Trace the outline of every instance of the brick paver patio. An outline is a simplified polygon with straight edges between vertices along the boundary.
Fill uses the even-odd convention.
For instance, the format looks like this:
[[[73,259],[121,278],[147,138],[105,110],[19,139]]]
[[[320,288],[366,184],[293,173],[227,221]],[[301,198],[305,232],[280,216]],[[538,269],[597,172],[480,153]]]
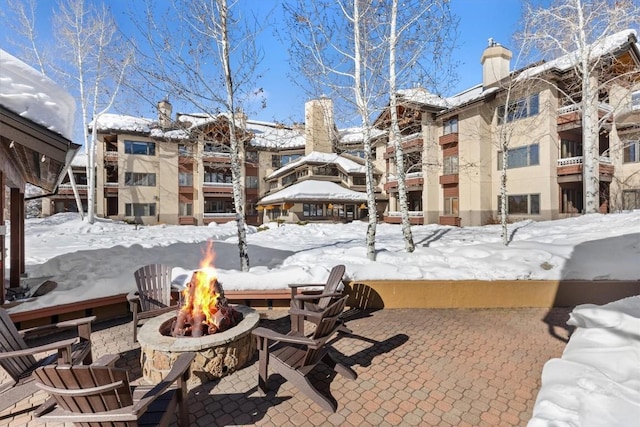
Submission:
[[[270,394],[263,398],[256,392],[257,374],[257,354],[252,364],[222,379],[190,388],[188,403],[192,424],[198,426],[255,425],[284,426],[314,426],[333,425],[350,426],[417,425],[452,426],[524,426],[529,420],[540,383],[542,367],[548,359],[561,356],[568,333],[563,326],[571,309],[404,309],[359,313],[349,319],[347,324],[354,334],[337,336],[333,345],[340,353],[336,357],[353,367],[358,374],[357,380],[351,381],[332,375],[328,369],[319,369],[314,377],[338,403],[338,411],[334,414],[323,411],[278,375],[272,373],[269,379]],[[131,319],[94,325],[94,354],[118,353],[122,356],[116,366],[129,368],[132,380],[141,378],[139,345],[131,342]],[[45,392],[38,393],[0,414],[0,424],[13,427],[43,425],[31,415],[36,406],[44,401]],[[287,332],[289,319],[285,310],[265,311],[260,325]]]

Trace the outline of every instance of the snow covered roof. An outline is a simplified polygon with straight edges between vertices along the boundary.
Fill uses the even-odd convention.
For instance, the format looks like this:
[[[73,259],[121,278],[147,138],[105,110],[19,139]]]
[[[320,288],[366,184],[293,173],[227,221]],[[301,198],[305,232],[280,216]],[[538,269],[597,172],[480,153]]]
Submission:
[[[637,37],[636,31],[632,29],[627,29],[607,37],[600,39],[589,46],[589,58],[595,58],[613,53],[629,41],[630,37]],[[544,63],[538,66],[523,71],[516,79],[520,80],[528,78],[549,70],[556,69],[560,71],[566,71],[575,66],[579,60],[578,52],[577,50],[550,61]]]
[[[73,159],[72,158],[71,165],[73,167],[86,167],[87,165],[88,158],[86,153],[83,153],[77,152]]]
[[[246,126],[249,131],[253,132],[254,136],[250,143],[253,147],[266,148],[289,149],[305,148],[305,135],[296,130],[279,124],[265,122],[248,120]]]
[[[364,133],[362,127],[350,127],[338,131],[339,135],[339,142],[342,144],[359,144],[363,143],[364,139]],[[370,132],[371,132],[371,138],[374,139],[378,138],[386,134],[386,131],[375,128],[372,128]]]
[[[150,119],[119,114],[112,114],[109,113],[100,115],[95,123],[96,123],[98,131],[108,131],[112,130],[137,133],[150,133],[152,127],[156,125],[156,121]],[[89,124],[89,127],[93,127],[94,121]]]
[[[307,201],[311,200],[334,201],[341,201],[366,202],[366,193],[354,191],[341,186],[333,182],[326,181],[306,180],[292,185],[272,194],[266,196],[258,202],[262,205],[280,203],[290,201]]]
[[[61,87],[38,71],[1,49],[0,50],[0,104],[9,110],[62,136],[69,140],[73,139],[73,131],[75,108],[75,99]]]
[[[314,151],[309,154],[289,163],[264,178],[266,179],[270,179],[278,177],[295,168],[304,164],[310,163],[331,164],[335,164],[347,173],[365,173],[365,166],[352,160],[335,153],[328,153],[316,152]]]
[[[454,108],[481,98],[499,90],[498,87],[483,88],[481,83],[454,95],[449,97],[442,97],[432,93],[422,87],[398,90],[397,93],[402,101],[415,103],[416,104],[443,110]],[[594,58],[614,52],[628,42],[631,36],[637,37],[636,31],[632,29],[627,29],[597,41],[591,45],[591,49],[590,56]],[[528,78],[548,70],[555,69],[562,71],[566,71],[575,65],[578,59],[577,51],[544,63],[538,66],[527,69],[518,75],[517,80]],[[636,43],[637,48],[640,44]]]

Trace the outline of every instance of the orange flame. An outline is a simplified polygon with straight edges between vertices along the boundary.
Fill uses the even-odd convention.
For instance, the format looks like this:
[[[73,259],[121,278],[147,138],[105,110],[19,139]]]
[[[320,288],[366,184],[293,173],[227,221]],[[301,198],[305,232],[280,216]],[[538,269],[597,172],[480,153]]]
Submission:
[[[195,271],[190,285],[182,291],[183,300],[184,302],[181,311],[188,313],[195,319],[200,319],[209,324],[212,323],[213,316],[217,311],[216,305],[218,296],[215,291],[214,286],[217,280],[217,272],[214,266],[215,254],[213,247],[213,243],[210,239],[207,243],[207,247],[200,265],[200,269]]]

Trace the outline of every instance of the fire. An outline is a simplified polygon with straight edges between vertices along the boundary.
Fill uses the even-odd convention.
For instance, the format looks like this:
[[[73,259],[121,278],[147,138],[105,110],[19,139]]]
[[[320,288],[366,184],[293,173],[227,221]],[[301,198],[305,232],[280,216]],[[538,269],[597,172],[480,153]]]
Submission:
[[[188,313],[195,319],[203,319],[208,324],[213,323],[213,317],[218,310],[216,306],[218,299],[218,295],[215,291],[214,285],[217,281],[217,272],[214,266],[215,254],[212,241],[208,241],[206,251],[200,265],[200,269],[194,272],[190,286],[186,287],[182,292],[183,305],[181,311]]]

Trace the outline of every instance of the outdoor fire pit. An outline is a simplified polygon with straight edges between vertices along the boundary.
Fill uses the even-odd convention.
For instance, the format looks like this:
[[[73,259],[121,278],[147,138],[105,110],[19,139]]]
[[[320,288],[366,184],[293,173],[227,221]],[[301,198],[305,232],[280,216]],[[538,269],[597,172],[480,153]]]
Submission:
[[[197,353],[191,365],[191,381],[205,382],[231,373],[247,364],[256,350],[256,344],[250,332],[258,325],[259,314],[250,307],[230,304],[226,300],[222,286],[212,265],[214,256],[210,242],[201,269],[194,271],[189,282],[181,293],[179,309],[174,313],[166,313],[147,321],[141,328],[137,336],[141,347],[141,359],[142,373],[145,380],[154,383],[159,383],[182,352],[192,351]]]

